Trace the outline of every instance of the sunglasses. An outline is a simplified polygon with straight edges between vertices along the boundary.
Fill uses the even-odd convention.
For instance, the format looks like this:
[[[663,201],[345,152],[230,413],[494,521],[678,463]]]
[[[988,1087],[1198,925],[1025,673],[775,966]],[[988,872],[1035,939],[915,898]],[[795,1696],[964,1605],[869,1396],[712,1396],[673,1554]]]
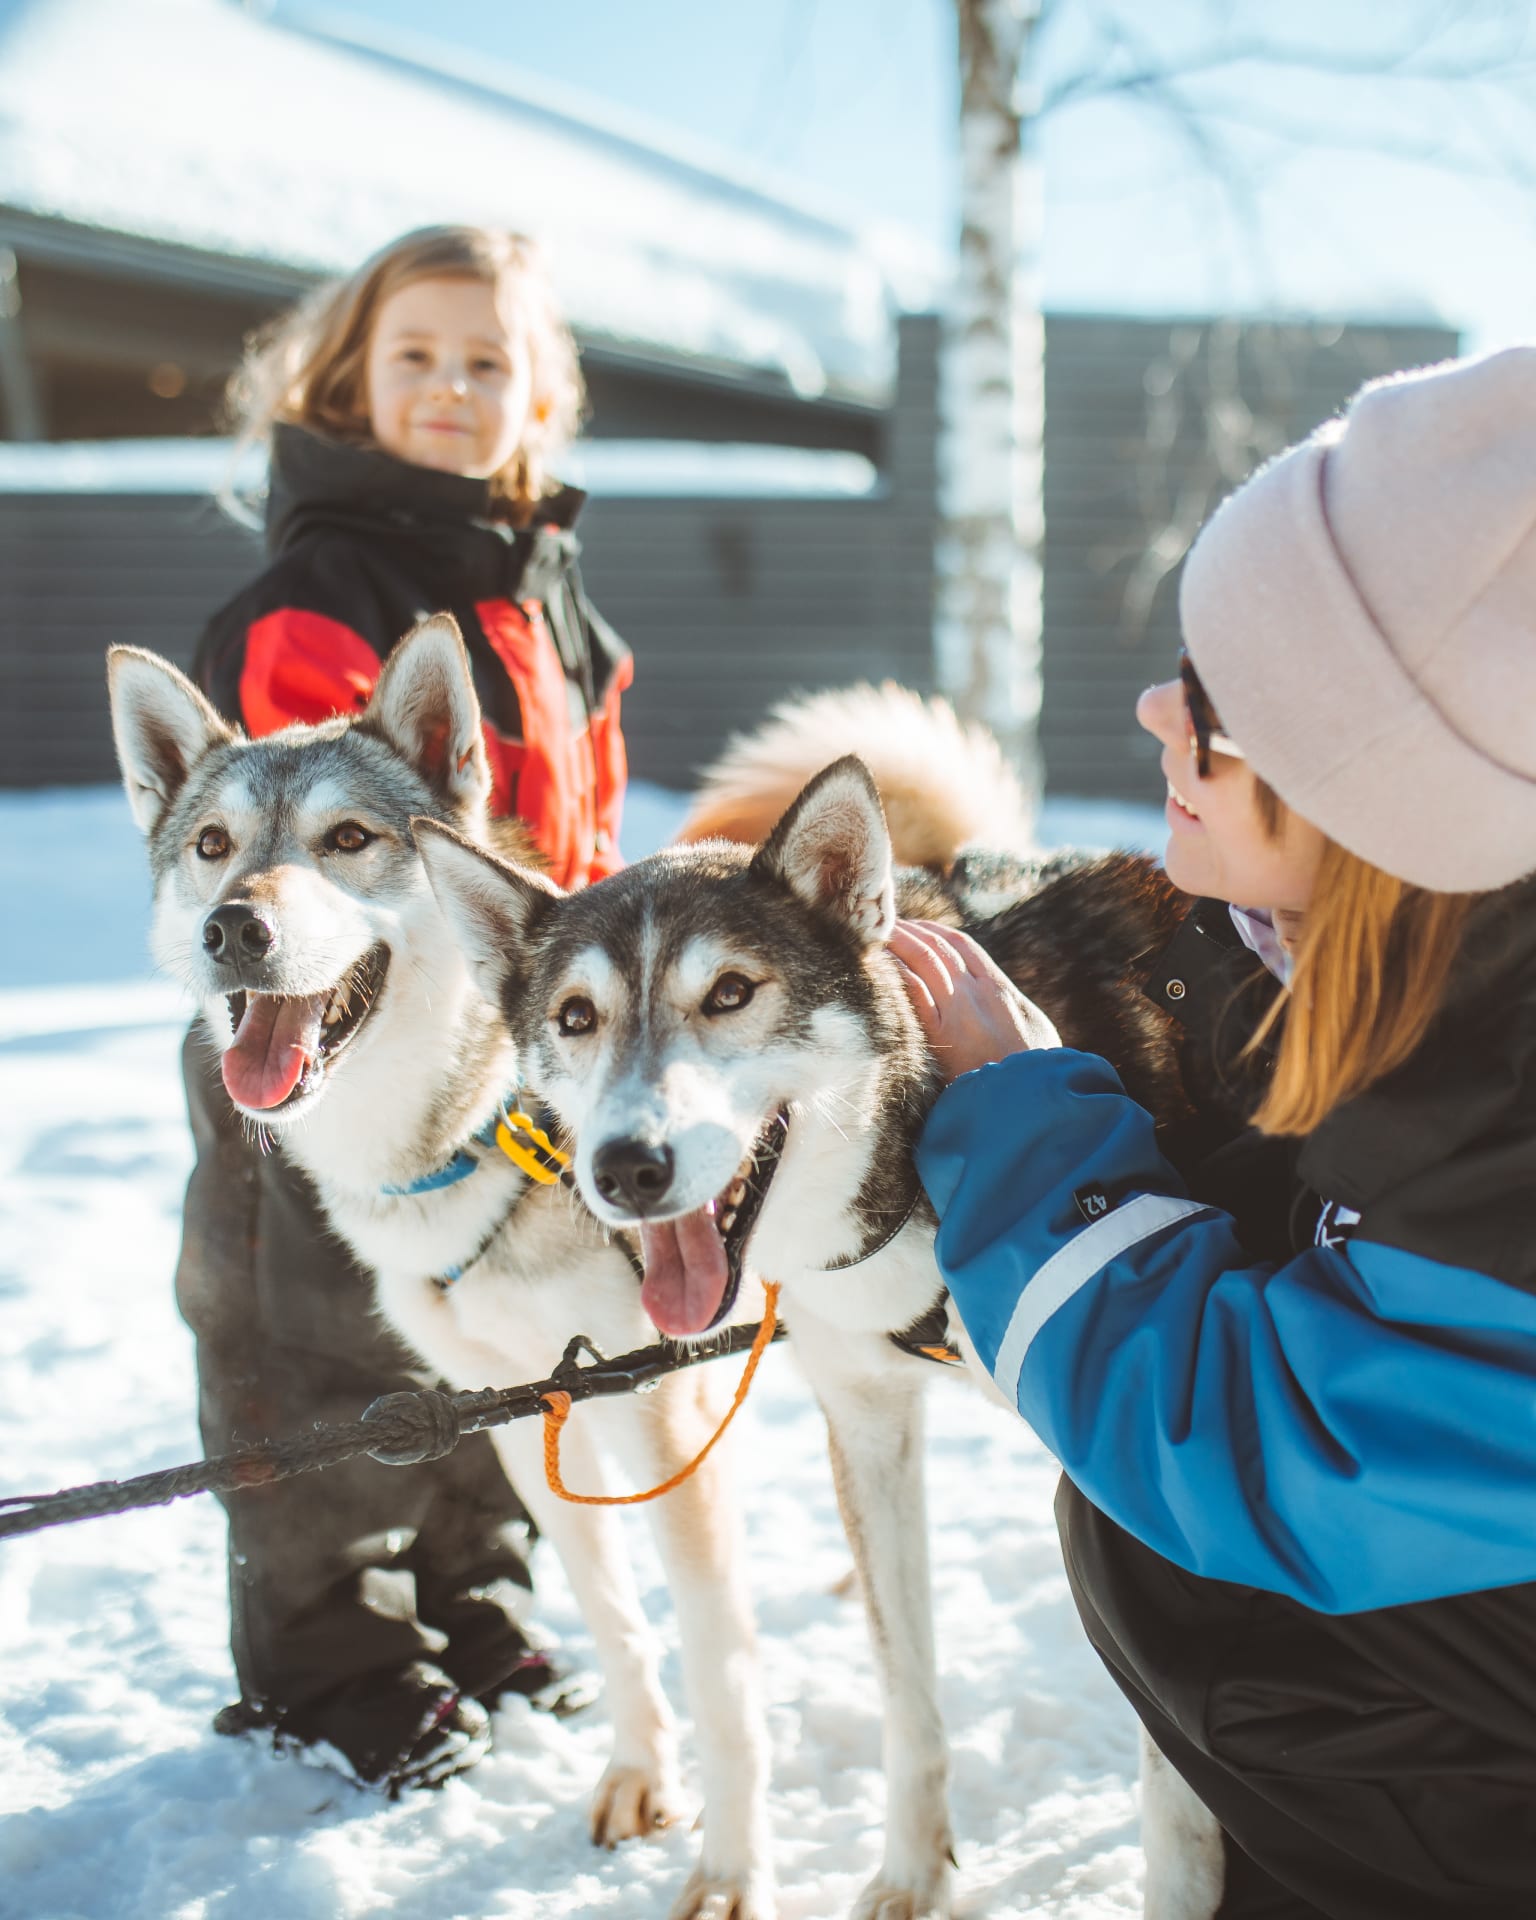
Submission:
[[[1179,675],[1185,702],[1189,733],[1189,746],[1199,779],[1207,779],[1211,771],[1211,754],[1216,753],[1240,760],[1247,758],[1244,752],[1222,729],[1218,716],[1187,651],[1181,650],[1179,658]]]

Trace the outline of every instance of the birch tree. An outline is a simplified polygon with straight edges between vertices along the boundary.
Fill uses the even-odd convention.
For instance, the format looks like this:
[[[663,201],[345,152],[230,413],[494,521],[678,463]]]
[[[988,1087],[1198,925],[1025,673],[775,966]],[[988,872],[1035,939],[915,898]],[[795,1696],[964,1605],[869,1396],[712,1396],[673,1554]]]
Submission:
[[[956,0],[960,67],[960,235],[957,285],[946,316],[940,376],[940,492],[936,571],[935,661],[938,684],[965,718],[983,722],[994,732],[1028,790],[1038,793],[1041,782],[1037,737],[1041,690],[1041,571],[1043,528],[1044,335],[1038,285],[1042,201],[1037,167],[1025,154],[1020,86],[1040,0]]]
[[[1117,94],[1157,112],[1242,210],[1241,230],[1258,234],[1257,196],[1222,129],[1250,116],[1195,90],[1203,80],[1254,65],[1350,80],[1378,80],[1463,89],[1471,82],[1497,85],[1527,108],[1536,59],[1528,0],[1476,0],[1373,12],[1364,44],[1320,46],[1246,30],[1244,17],[1269,27],[1271,8],[1210,0],[1177,51],[1165,51],[1151,32],[1145,7],[1062,0],[954,0],[960,79],[960,234],[957,281],[946,315],[940,374],[939,528],[936,555],[935,667],[937,682],[965,719],[984,722],[997,736],[1026,786],[1038,795],[1042,641],[1044,334],[1039,281],[1043,180],[1028,137],[1035,120],[1090,99]],[[1306,115],[1268,130],[1281,138],[1535,181],[1526,146],[1498,148],[1496,120],[1478,123],[1487,154],[1471,158],[1436,126],[1403,133]],[[1036,99],[1030,84],[1046,11],[1091,23],[1091,43],[1077,70],[1056,75]],[[1149,590],[1184,549],[1167,538],[1149,561]]]

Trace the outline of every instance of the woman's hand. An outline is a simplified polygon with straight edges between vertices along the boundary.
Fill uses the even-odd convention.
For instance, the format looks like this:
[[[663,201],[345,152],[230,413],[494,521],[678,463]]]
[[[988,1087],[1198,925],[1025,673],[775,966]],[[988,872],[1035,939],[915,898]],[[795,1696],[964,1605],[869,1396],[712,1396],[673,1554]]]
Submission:
[[[898,921],[888,943],[902,970],[903,980],[945,1080],[1020,1051],[1061,1045],[1052,1022],[1016,988],[975,941],[962,932],[925,921]]]

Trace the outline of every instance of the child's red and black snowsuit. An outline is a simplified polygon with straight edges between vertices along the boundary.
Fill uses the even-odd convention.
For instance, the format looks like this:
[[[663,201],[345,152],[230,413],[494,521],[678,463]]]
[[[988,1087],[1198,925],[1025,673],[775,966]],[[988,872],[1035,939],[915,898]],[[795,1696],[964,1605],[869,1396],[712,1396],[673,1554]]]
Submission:
[[[540,504],[535,525],[517,532],[498,520],[487,483],[405,463],[284,425],[275,434],[267,521],[270,566],[210,622],[198,650],[194,675],[218,708],[254,735],[364,707],[384,657],[415,623],[434,612],[452,612],[465,639],[483,712],[496,815],[516,814],[530,827],[556,881],[570,889],[602,876],[618,866],[617,838],[626,774],[618,701],[632,674],[629,651],[585,599],[576,566],[574,523],[585,496],[569,488]]]
[[[271,565],[207,626],[194,675],[218,708],[254,735],[364,707],[386,654],[421,617],[446,609],[463,632],[484,714],[495,810],[523,817],[561,884],[575,887],[613,870],[626,774],[618,702],[630,676],[629,653],[583,597],[572,525],[582,497],[569,490],[543,504],[534,526],[516,531],[497,521],[487,486],[283,426],[275,438],[267,526]],[[510,1686],[528,1692],[550,1674],[517,1623],[528,1580],[526,1519],[485,1436],[473,1436],[442,1461],[396,1470],[363,1460],[229,1499],[232,1648],[246,1710],[307,1740],[328,1740],[372,1777],[409,1778],[408,1754],[427,1721],[453,1711],[454,1692],[491,1701]],[[373,1315],[371,1282],[329,1232],[308,1182],[277,1153],[259,1154],[248,1141],[195,1030],[183,1056],[198,1159],[189,1186],[177,1283],[179,1306],[197,1337],[202,1432],[209,1452],[359,1414],[376,1395],[414,1385],[409,1358]]]

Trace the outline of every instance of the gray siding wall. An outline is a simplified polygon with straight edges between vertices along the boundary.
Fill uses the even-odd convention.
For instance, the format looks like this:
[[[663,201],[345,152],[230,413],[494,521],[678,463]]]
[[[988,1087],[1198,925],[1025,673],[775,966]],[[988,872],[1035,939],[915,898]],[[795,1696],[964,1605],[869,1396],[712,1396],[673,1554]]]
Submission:
[[[1133,706],[1142,688],[1171,674],[1178,649],[1177,566],[1188,540],[1220,501],[1264,460],[1336,413],[1364,382],[1375,375],[1445,359],[1457,352],[1457,335],[1436,327],[1276,325],[1150,320],[1073,315],[1047,321],[1044,609],[1044,698],[1040,736],[1049,788],[1059,793],[1144,800],[1161,794],[1156,743],[1134,723]]]
[[[604,497],[591,502],[582,519],[584,579],[592,598],[635,650],[638,676],[624,708],[633,775],[683,789],[733,730],[751,725],[784,693],[888,675],[926,688],[930,684],[937,326],[916,315],[902,322],[898,387],[882,425],[881,486],[867,499]],[[260,542],[203,499],[176,496],[0,493],[0,786],[103,782],[115,777],[101,662],[106,645],[126,641],[188,663],[204,620],[262,564]]]
[[[634,774],[682,789],[734,731],[753,727],[773,702],[796,690],[820,689],[862,679],[893,678],[926,690],[932,686],[933,552],[935,502],[937,326],[926,318],[903,323],[899,383],[886,428],[881,489],[870,499],[793,500],[595,499],[583,514],[583,576],[592,597],[635,649],[637,678],[625,701],[625,730]]]
[[[1047,388],[1044,749],[1050,788],[1061,793],[1150,799],[1156,795],[1155,749],[1130,716],[1138,691],[1170,670],[1177,646],[1176,579],[1180,543],[1256,463],[1330,415],[1370,375],[1451,355],[1456,336],[1434,328],[1281,328],[1055,315],[1047,323]],[[592,597],[636,650],[637,681],[625,705],[633,774],[682,788],[734,730],[750,726],[785,693],[887,676],[930,689],[936,473],[937,324],[927,316],[902,322],[899,385],[881,425],[881,488],[863,499],[597,498],[584,516],[584,572]],[[100,658],[112,640],[145,646],[187,662],[204,619],[260,565],[259,544],[205,500],[185,497],[0,493],[0,786],[101,782],[115,777]]]
[[[102,665],[105,648],[117,642],[145,647],[186,665],[206,617],[235,591],[261,561],[259,540],[230,522],[209,499],[165,496],[0,493],[0,786],[17,787],[103,782],[116,777]]]

